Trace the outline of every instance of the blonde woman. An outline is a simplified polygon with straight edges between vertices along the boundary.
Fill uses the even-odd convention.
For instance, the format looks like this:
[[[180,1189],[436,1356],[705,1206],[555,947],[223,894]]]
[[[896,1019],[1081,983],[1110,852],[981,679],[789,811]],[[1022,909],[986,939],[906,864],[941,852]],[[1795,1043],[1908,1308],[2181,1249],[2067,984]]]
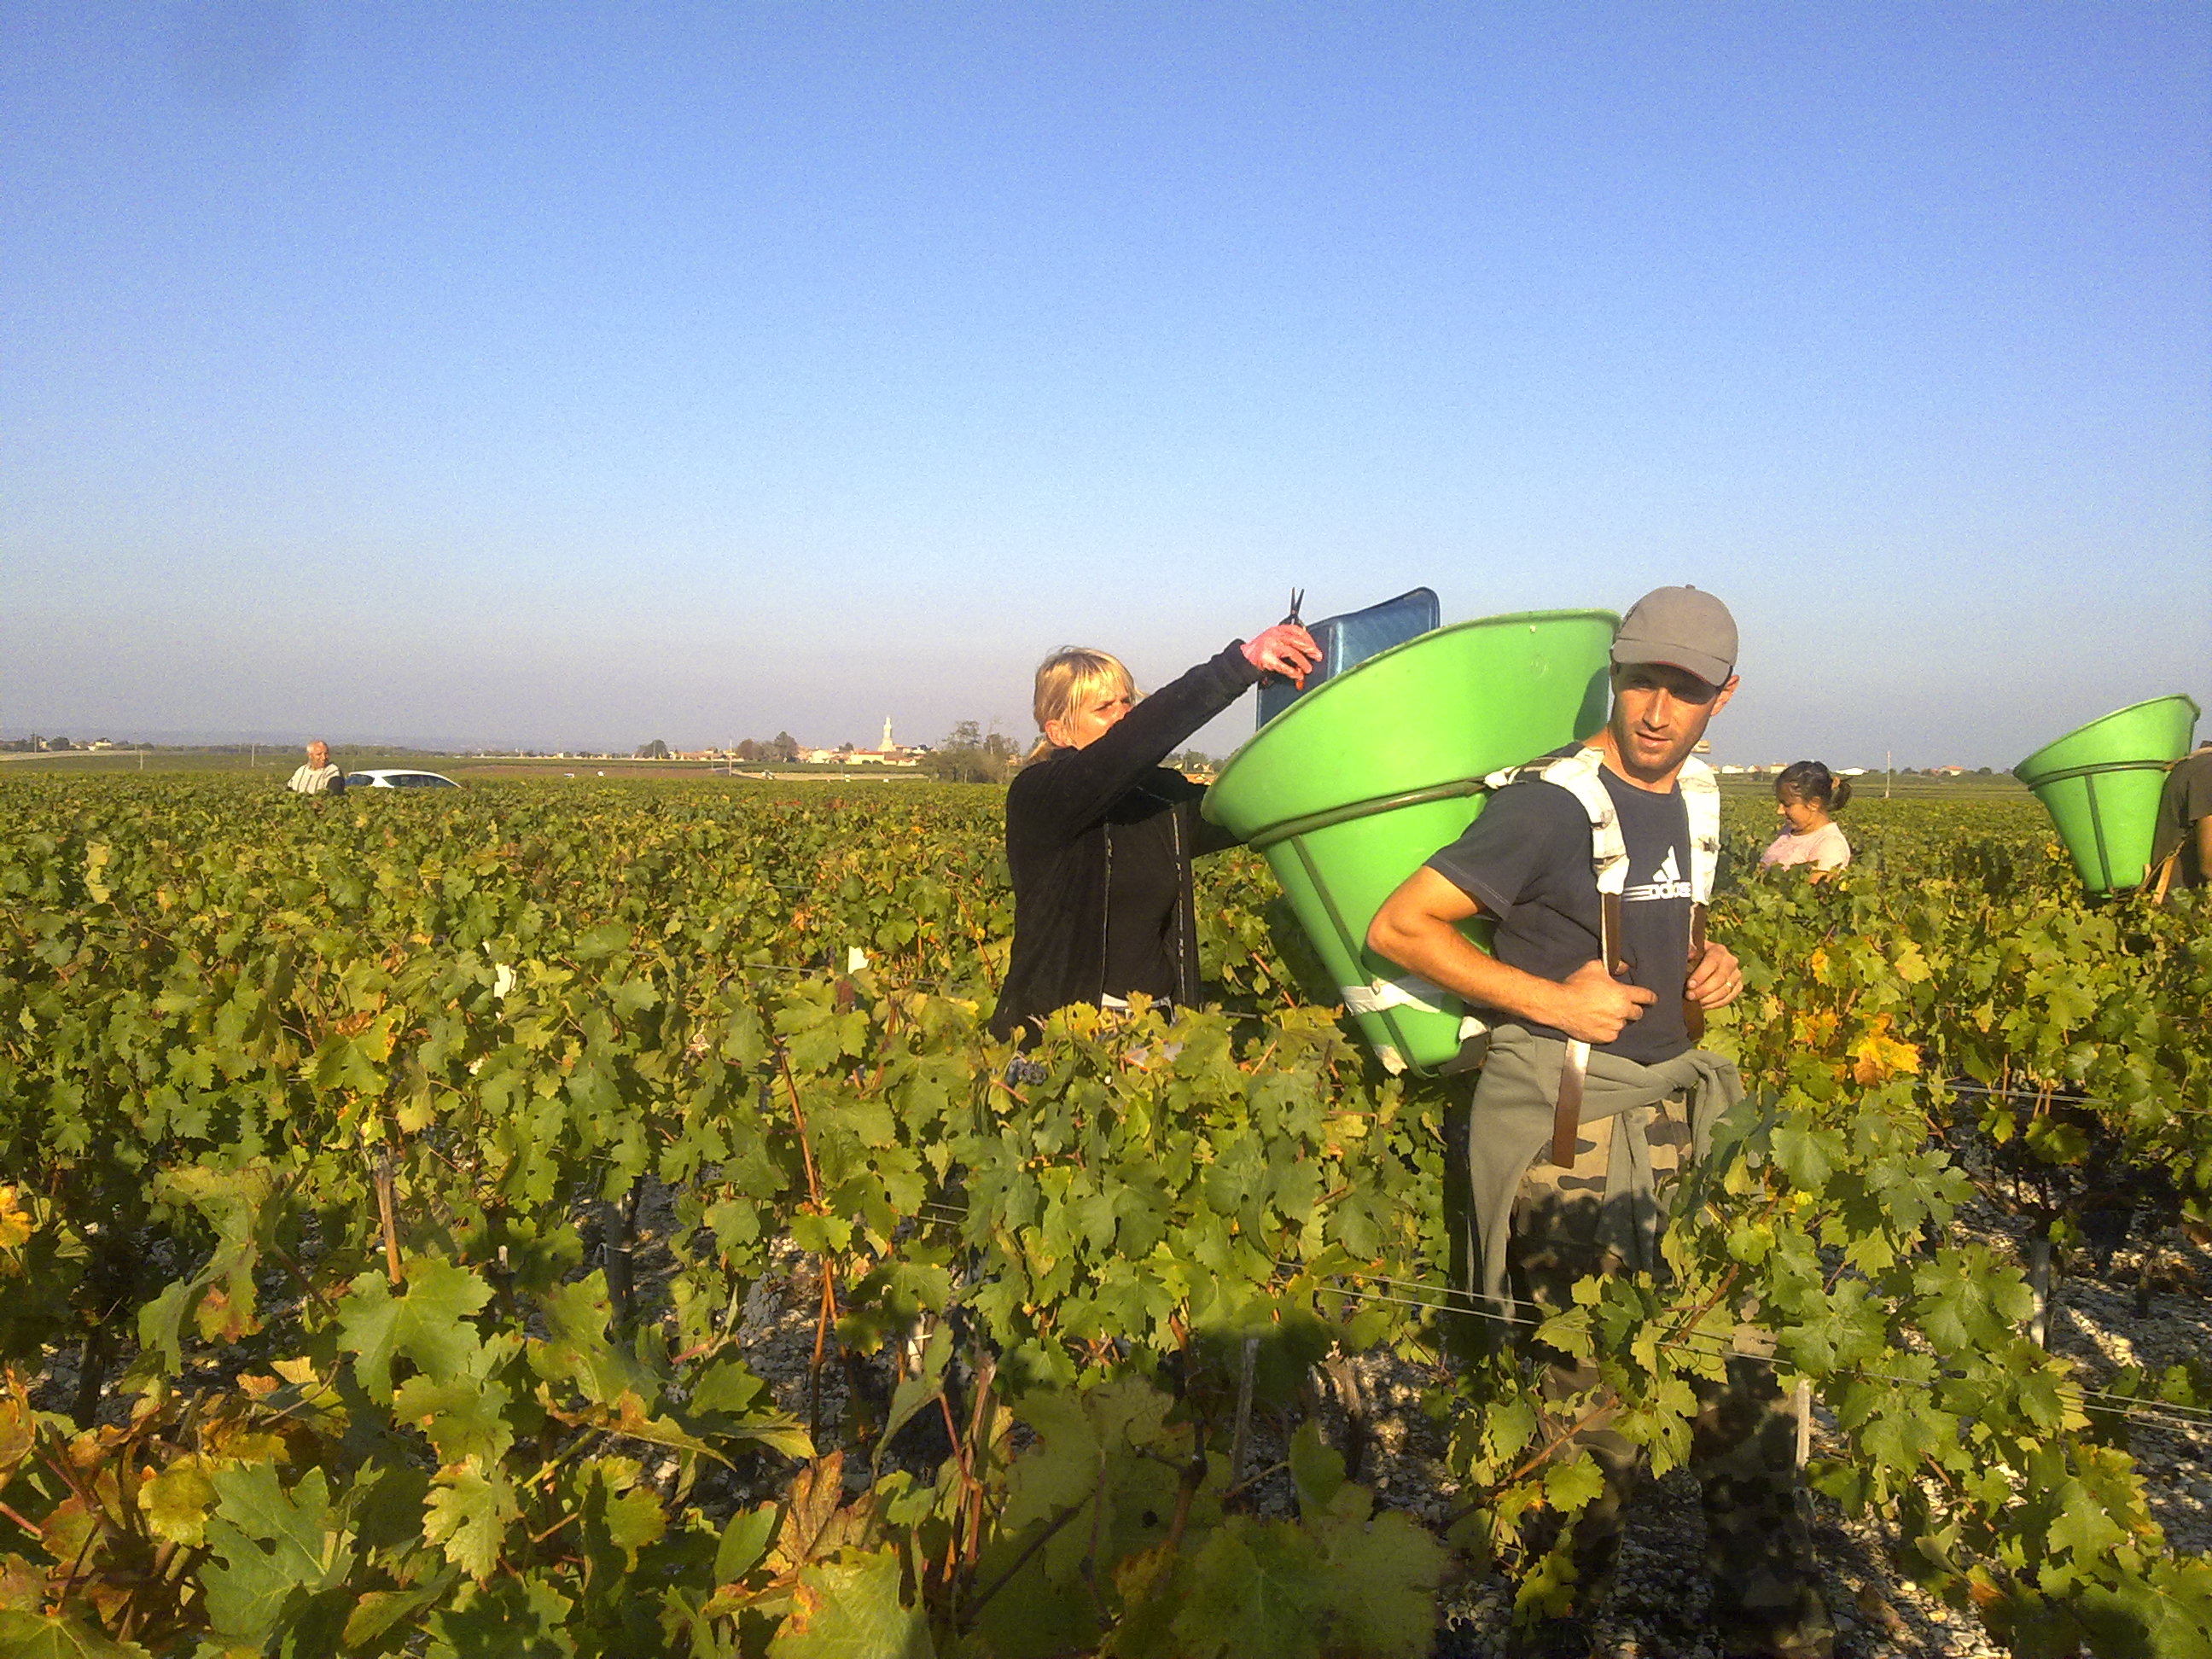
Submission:
[[[1009,975],[990,1025],[998,1036],[1026,1039],[1053,1011],[1078,1002],[1113,1007],[1137,992],[1168,1002],[1194,1005],[1200,995],[1191,863],[1195,855],[1235,844],[1234,839],[1199,816],[1205,789],[1161,763],[1269,672],[1302,681],[1322,655],[1304,628],[1285,622],[1229,647],[1141,700],[1126,666],[1105,652],[1074,647],[1055,653],[1037,669],[1033,708],[1042,739],[1007,793],[1006,852],[1017,904]]]

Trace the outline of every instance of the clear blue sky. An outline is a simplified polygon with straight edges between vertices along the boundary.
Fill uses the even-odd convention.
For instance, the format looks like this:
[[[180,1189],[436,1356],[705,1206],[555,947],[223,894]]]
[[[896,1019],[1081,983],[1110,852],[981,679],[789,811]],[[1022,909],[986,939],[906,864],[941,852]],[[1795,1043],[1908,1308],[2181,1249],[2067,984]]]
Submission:
[[[2000,764],[2107,708],[2177,689],[2212,707],[2212,9],[2200,4],[1410,5],[432,4],[0,0],[0,729],[679,745],[790,730],[809,742],[932,739],[969,716],[1026,735],[1029,670],[1064,641],[1120,649],[1150,684],[1276,617],[1293,582],[1316,616],[1431,584],[1449,617],[1626,601],[1656,583],[1692,580],[1730,599],[1744,628],[1743,692],[1714,729],[1723,758]],[[1249,729],[1249,703],[1200,739],[1218,751]]]

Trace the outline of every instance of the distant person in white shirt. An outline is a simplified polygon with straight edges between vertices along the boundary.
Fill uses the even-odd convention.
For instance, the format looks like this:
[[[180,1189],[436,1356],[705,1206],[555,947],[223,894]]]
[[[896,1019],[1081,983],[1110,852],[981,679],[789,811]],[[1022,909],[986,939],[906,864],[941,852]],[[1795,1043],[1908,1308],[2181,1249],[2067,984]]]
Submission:
[[[330,762],[328,746],[320,739],[311,742],[307,748],[307,762],[291,775],[287,787],[293,793],[307,795],[343,793],[344,784],[341,769]]]
[[[1803,760],[1786,767],[1775,783],[1778,815],[1786,827],[1761,854],[1761,868],[1811,865],[1814,879],[1847,866],[1852,857],[1848,842],[1832,816],[1847,805],[1851,792],[1849,779],[1836,777],[1823,763]]]

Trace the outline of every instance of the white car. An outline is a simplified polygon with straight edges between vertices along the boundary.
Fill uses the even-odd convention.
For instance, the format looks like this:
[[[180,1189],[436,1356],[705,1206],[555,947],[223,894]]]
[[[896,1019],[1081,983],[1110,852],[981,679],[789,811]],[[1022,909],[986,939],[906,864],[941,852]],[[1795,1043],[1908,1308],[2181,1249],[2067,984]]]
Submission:
[[[345,775],[345,785],[348,789],[364,788],[456,788],[461,787],[453,781],[436,773],[416,770],[386,769],[373,769]]]

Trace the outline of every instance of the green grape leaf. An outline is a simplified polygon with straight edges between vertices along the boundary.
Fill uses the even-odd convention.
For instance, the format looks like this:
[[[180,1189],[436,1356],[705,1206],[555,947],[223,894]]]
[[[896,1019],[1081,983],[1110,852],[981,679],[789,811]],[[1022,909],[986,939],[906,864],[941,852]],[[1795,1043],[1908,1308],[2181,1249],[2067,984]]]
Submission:
[[[584,1279],[555,1286],[540,1302],[549,1334],[545,1340],[531,1344],[531,1364],[547,1380],[572,1382],[587,1401],[611,1407],[626,1396],[652,1388],[651,1381],[635,1358],[615,1347],[607,1334],[613,1311],[604,1272],[596,1270]]]
[[[146,1650],[135,1642],[116,1640],[98,1628],[65,1616],[11,1609],[0,1611],[0,1654],[6,1659],[151,1659]]]
[[[1543,1484],[1546,1498],[1552,1507],[1565,1514],[1575,1514],[1604,1492],[1604,1475],[1595,1458],[1584,1453],[1565,1461],[1553,1461],[1545,1472]]]
[[[1050,1520],[1057,1512],[1088,1500],[1096,1489],[1098,1477],[1099,1439],[1079,1399],[1070,1393],[1056,1390],[1036,1392],[1024,1398],[1018,1408],[1021,1417],[1036,1432],[1039,1439],[1016,1462],[1009,1476],[1007,1497],[1001,1511],[1000,1526],[1008,1531],[1018,1531],[1034,1522]]]
[[[626,1021],[658,1006],[661,1000],[659,992],[647,981],[641,978],[630,980],[613,987],[610,994],[610,1000],[617,1017]]]
[[[637,1479],[638,1467],[628,1458],[602,1458],[592,1466],[586,1491],[586,1549],[596,1560],[592,1573],[635,1571],[638,1551],[659,1540],[666,1531],[666,1516],[654,1491]],[[609,1547],[618,1555],[618,1561],[606,1555]]]
[[[490,1578],[499,1565],[506,1527],[520,1516],[513,1490],[504,1475],[489,1475],[475,1459],[441,1471],[425,1504],[424,1540],[441,1548],[447,1559],[482,1583]]]
[[[405,1265],[403,1293],[395,1297],[383,1273],[372,1271],[356,1277],[338,1304],[341,1346],[356,1354],[356,1373],[372,1398],[386,1404],[393,1399],[392,1363],[403,1354],[436,1380],[464,1376],[480,1344],[477,1331],[467,1321],[490,1300],[491,1288],[471,1269],[428,1257],[415,1257]]]
[[[1289,1459],[1301,1516],[1310,1521],[1326,1511],[1346,1482],[1344,1457],[1325,1443],[1318,1423],[1310,1420],[1298,1428],[1291,1443]]]
[[[875,1462],[879,1465],[884,1449],[920,1411],[944,1397],[944,1376],[953,1350],[951,1325],[940,1323],[932,1334],[918,1368],[898,1385],[878,1443]]]
[[[441,1462],[451,1463],[475,1455],[491,1462],[503,1456],[514,1440],[514,1431],[505,1414],[513,1400],[508,1389],[484,1375],[495,1365],[477,1363],[442,1381],[419,1374],[398,1385],[391,1406],[394,1418],[424,1428]],[[495,1360],[502,1349],[509,1354],[520,1346],[520,1337],[506,1333],[474,1358]]]
[[[2054,1496],[2059,1499],[2060,1513],[2048,1528],[2050,1540],[2057,1547],[2069,1550],[2079,1565],[2094,1562],[2106,1552],[2125,1542],[2128,1535],[2106,1512],[2082,1482],[2069,1480]]]
[[[412,1619],[443,1599],[461,1577],[459,1569],[451,1567],[428,1583],[410,1589],[368,1592],[362,1595],[345,1620],[342,1637],[348,1648],[367,1648],[402,1620]]]
[[[1283,1523],[1263,1523],[1238,1515],[1211,1534],[1192,1560],[1184,1583],[1186,1594],[1171,1627],[1184,1652],[1197,1659],[1318,1659],[1324,1591],[1320,1552],[1310,1534]]]
[[[769,1659],[935,1659],[927,1621],[920,1611],[902,1606],[900,1595],[902,1572],[896,1553],[887,1550],[866,1555],[846,1552],[833,1560],[811,1565],[800,1570],[793,1610],[769,1644]]]
[[[218,1504],[205,1522],[208,1549],[222,1565],[204,1568],[201,1574],[213,1627],[228,1640],[263,1644],[284,1625],[287,1613],[313,1593],[343,1577],[352,1553],[327,1534],[329,1492],[322,1470],[311,1468],[289,1495],[282,1489],[274,1464],[257,1463],[216,1470],[211,1478]]]
[[[1364,1523],[1327,1527],[1322,1534],[1328,1561],[1326,1583],[1332,1621],[1340,1638],[1331,1645],[1368,1659],[1422,1659],[1431,1650],[1438,1614],[1436,1593],[1449,1557],[1444,1547],[1425,1528],[1401,1511],[1387,1510]]]
[[[716,1584],[735,1583],[762,1563],[775,1535],[780,1517],[779,1505],[772,1502],[736,1512],[726,1527],[716,1553],[714,1568]]]
[[[428,1621],[434,1640],[429,1650],[432,1659],[552,1659],[574,1651],[575,1644],[569,1632],[575,1604],[538,1572],[500,1577],[488,1584],[463,1583],[447,1605],[436,1608]]]
[[[605,960],[627,947],[630,940],[630,930],[625,924],[611,921],[580,931],[574,938],[569,952],[577,961],[588,963]]]

